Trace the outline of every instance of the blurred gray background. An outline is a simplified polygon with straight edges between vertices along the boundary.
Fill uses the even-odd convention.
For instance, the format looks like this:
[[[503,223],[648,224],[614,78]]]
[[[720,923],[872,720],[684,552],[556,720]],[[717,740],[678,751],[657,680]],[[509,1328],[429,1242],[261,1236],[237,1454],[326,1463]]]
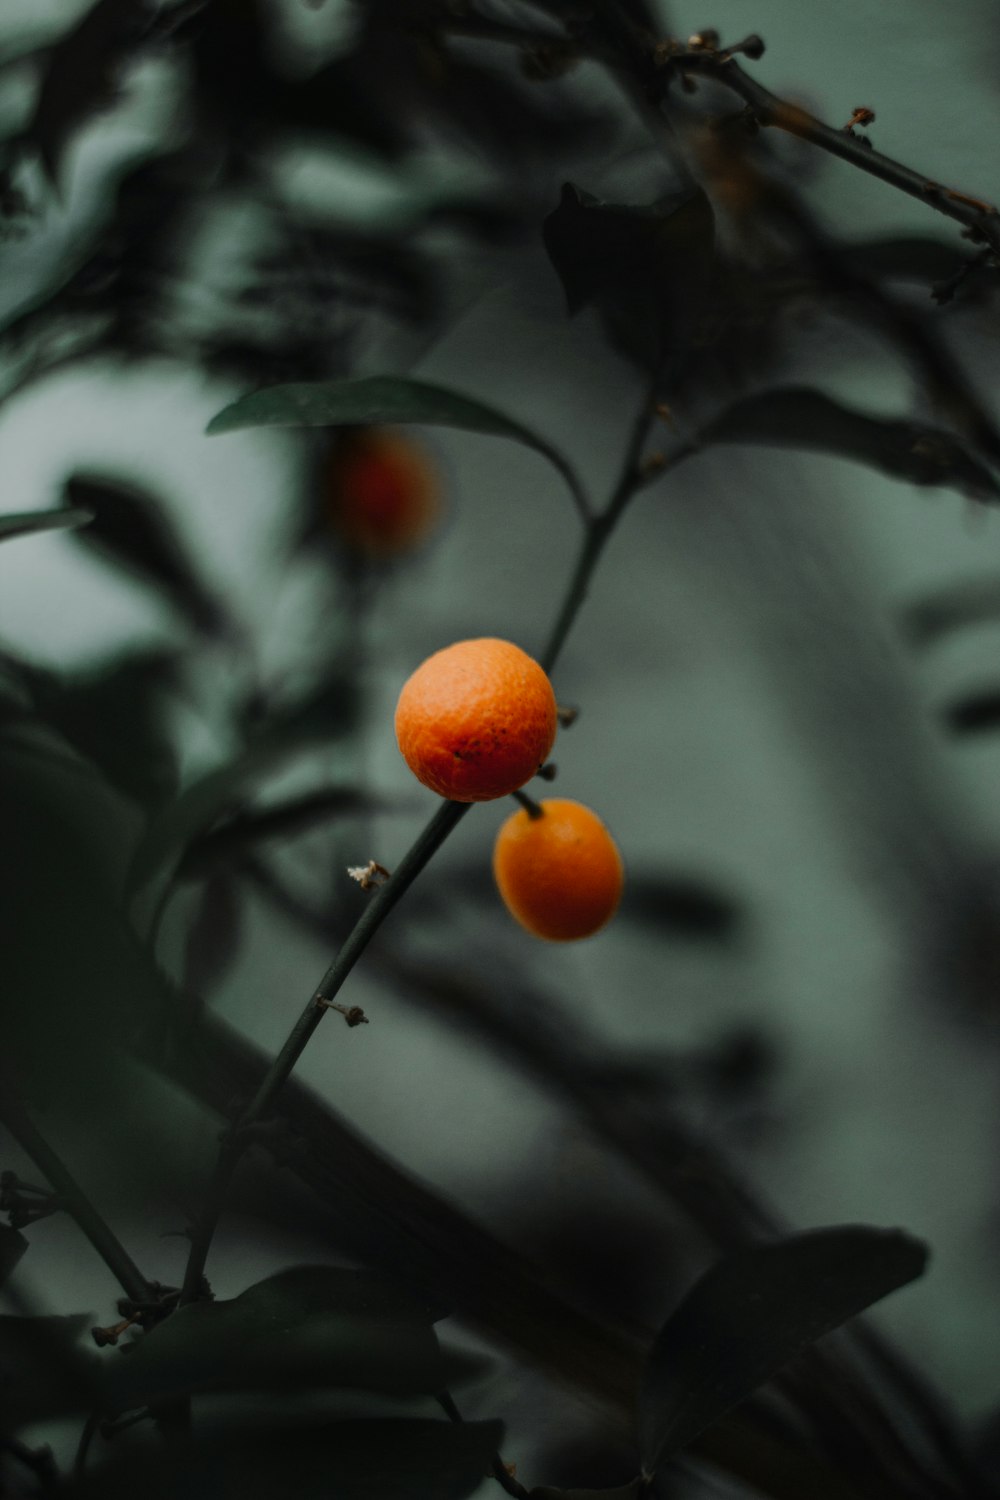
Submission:
[[[638,497],[619,528],[554,678],[558,695],[582,713],[557,744],[558,793],[590,803],[612,827],[630,868],[687,872],[729,893],[746,915],[737,941],[724,946],[617,925],[582,946],[549,948],[454,898],[447,929],[429,936],[493,967],[531,972],[612,1043],[650,1053],[706,1046],[737,1022],[763,1026],[776,1051],[775,1072],[756,1123],[706,1119],[766,1198],[799,1227],[857,1221],[907,1227],[934,1247],[931,1274],[875,1313],[971,1420],[997,1403],[997,1065],[995,1016],[970,1020],[961,976],[931,941],[957,881],[1000,856],[1000,738],[949,739],[939,715],[963,691],[999,685],[1000,620],[974,623],[918,657],[900,636],[901,610],[940,590],[999,577],[1000,520],[947,490],[915,490],[845,461],[732,447],[700,456]],[[293,497],[304,481],[303,439],[291,432],[203,436],[207,420],[240,390],[164,360],[126,373],[100,365],[67,369],[11,395],[0,409],[0,492],[5,511],[49,506],[72,466],[151,473],[203,571],[247,627],[255,659],[205,649],[196,703],[180,725],[190,776],[220,761],[228,746],[218,707],[234,677],[291,681],[347,627],[329,575],[287,558]],[[421,558],[390,581],[367,624],[366,740],[313,767],[407,799],[408,809],[379,819],[355,858],[394,865],[433,807],[397,756],[390,716],[402,680],[429,651],[463,636],[494,633],[540,649],[575,552],[574,515],[557,478],[537,456],[496,439],[437,431],[421,435],[446,475],[448,520]],[[402,1000],[360,966],[345,997],[366,1007],[373,1024],[357,1033],[324,1028],[302,1061],[301,1073],[389,1153],[502,1232],[513,1188],[522,1225],[584,1179],[624,1202],[642,1202],[646,1190],[507,1064]],[[837,125],[860,103],[875,108],[874,144],[941,181],[991,199],[1000,194],[997,10],[993,3],[802,4],[719,0],[709,10],[677,1],[671,11],[678,35],[713,24],[727,41],[754,29],[768,44],[756,74]],[[589,314],[567,323],[559,284],[536,249],[472,253],[462,263],[456,320],[430,348],[378,333],[361,374],[405,370],[479,396],[550,436],[570,453],[597,496],[609,490],[640,391],[632,371],[605,350]],[[39,536],[0,551],[0,631],[5,647],[49,666],[92,663],[118,643],[167,641],[176,626],[143,595],[59,536]],[[153,68],[74,146],[65,197],[24,241],[4,245],[3,307],[21,307],[46,280],[114,165],[158,132],[170,91]],[[326,953],[252,897],[242,958],[212,998],[220,1012],[265,1046],[276,1048],[326,963]],[[906,415],[914,393],[875,343],[806,318],[786,379],[815,382],[858,405]],[[924,207],[838,162],[810,160],[812,203],[841,232],[959,232]],[[93,1305],[106,1274],[77,1250],[72,1227],[53,1221],[35,1237],[30,1276],[51,1297],[46,1265],[58,1265],[60,1311]],[[286,1247],[227,1220],[209,1267],[223,1296],[287,1262]],[[475,809],[425,878],[487,859],[505,806]],[[950,324],[988,396],[995,386],[996,333],[967,313]],[[347,160],[334,192],[346,216],[382,209],[394,190]],[[177,1275],[184,1249],[136,1210],[128,1240],[140,1259]],[[630,159],[602,161],[582,187],[627,199],[651,169]],[[5,10],[61,28],[76,7],[62,0],[5,0]],[[332,857],[321,833],[287,851],[304,886]],[[192,1106],[176,1115],[196,1158],[208,1163],[213,1129]],[[335,24],[333,0],[320,13],[287,4],[295,27]],[[184,899],[165,930],[163,952],[180,951]]]

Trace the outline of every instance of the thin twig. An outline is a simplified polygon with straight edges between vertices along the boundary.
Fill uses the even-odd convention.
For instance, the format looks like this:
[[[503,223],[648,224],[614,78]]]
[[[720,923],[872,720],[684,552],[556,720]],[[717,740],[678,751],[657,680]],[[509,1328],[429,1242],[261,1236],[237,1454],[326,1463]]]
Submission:
[[[1000,213],[993,203],[950,188],[881,153],[850,132],[827,125],[799,105],[780,99],[744,70],[735,59],[712,49],[692,49],[673,51],[667,45],[659,51],[664,70],[664,87],[673,69],[706,75],[741,97],[759,126],[778,128],[807,141],[914,198],[965,226],[971,238],[987,243],[994,252],[1000,252]]]
[[[530,1493],[528,1489],[518,1481],[511,1469],[504,1463],[501,1455],[495,1454],[492,1461],[492,1470],[493,1476],[505,1491],[516,1500],[526,1500]],[[439,1393],[436,1398],[442,1409],[452,1422],[461,1426],[465,1421],[449,1391]]]
[[[0,1116],[11,1134],[49,1182],[61,1201],[61,1206],[70,1214],[130,1299],[139,1304],[148,1303],[154,1291],[117,1237],[63,1162],[39,1132],[23,1106],[16,1098],[8,1082],[3,1080]]]
[[[180,1301],[184,1305],[202,1296],[205,1263],[225,1197],[246,1143],[246,1131],[262,1117],[278,1095],[352,969],[386,917],[472,805],[445,800],[384,885],[379,886],[316,989],[254,1095],[229,1132],[225,1134],[202,1214],[193,1228],[191,1245]]]

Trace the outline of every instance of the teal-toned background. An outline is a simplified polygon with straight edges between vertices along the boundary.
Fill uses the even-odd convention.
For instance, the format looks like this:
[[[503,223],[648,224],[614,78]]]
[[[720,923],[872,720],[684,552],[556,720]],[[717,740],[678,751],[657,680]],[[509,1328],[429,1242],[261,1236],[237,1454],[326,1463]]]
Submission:
[[[591,803],[612,826],[629,866],[694,872],[731,893],[747,911],[741,939],[729,947],[643,935],[620,923],[581,947],[549,948],[460,903],[426,943],[460,947],[494,969],[527,965],[611,1041],[647,1050],[699,1047],[737,1020],[764,1024],[777,1050],[777,1071],[758,1127],[706,1119],[763,1194],[798,1226],[859,1221],[906,1227],[933,1245],[931,1273],[874,1314],[971,1420],[997,1405],[997,1074],[995,1020],[968,1021],[961,978],[935,947],[958,882],[1000,853],[1000,745],[994,735],[956,743],[940,727],[940,710],[969,687],[997,684],[1000,622],[970,626],[918,659],[900,637],[900,610],[940,588],[999,576],[1000,519],[945,490],[915,490],[845,461],[730,447],[699,457],[637,498],[614,539],[555,677],[558,696],[583,710],[558,743],[559,793]],[[251,631],[258,675],[294,678],[303,661],[337,645],[345,620],[328,575],[285,561],[293,497],[305,474],[301,439],[271,432],[204,437],[205,422],[238,390],[163,362],[124,375],[102,365],[44,378],[0,407],[0,492],[4,510],[50,505],[69,466],[101,463],[124,475],[155,472],[164,499],[207,575]],[[503,1232],[512,1214],[522,1227],[580,1182],[645,1210],[645,1190],[502,1061],[402,1002],[360,966],[348,991],[374,1022],[359,1034],[324,1029],[303,1060],[300,1072],[388,1152]],[[410,799],[355,854],[393,865],[427,816],[433,799],[413,786],[392,741],[391,712],[402,679],[427,652],[463,635],[498,634],[539,649],[573,558],[573,514],[557,478],[538,457],[495,439],[437,431],[424,437],[448,475],[449,519],[433,546],[383,592],[369,625],[365,743],[313,767],[320,774],[359,770],[367,786]],[[714,7],[673,6],[677,34],[714,24],[728,41],[755,29],[768,43],[756,75],[837,125],[862,103],[878,112],[871,134],[878,148],[963,191],[997,197],[1000,100],[995,4],[918,1],[830,6],[718,0]],[[608,489],[639,392],[632,372],[606,351],[588,314],[568,324],[556,280],[538,248],[480,250],[461,261],[455,322],[430,348],[381,332],[365,352],[364,371],[406,370],[480,396],[555,438],[599,492]],[[0,554],[0,632],[6,647],[49,665],[88,664],[117,643],[168,640],[175,626],[142,594],[59,536],[40,536]],[[171,94],[152,68],[113,114],[90,128],[73,158],[66,198],[29,239],[3,246],[2,306],[18,307],[50,273],[113,162],[158,132]],[[241,959],[212,1000],[263,1046],[278,1046],[327,956],[256,905]],[[886,413],[933,415],[875,341],[805,314],[784,378],[819,383],[845,400]],[[921,231],[955,239],[958,227],[846,165],[789,148],[809,164],[811,201],[830,226],[850,236]],[[29,1279],[61,1311],[109,1299],[108,1275],[81,1252],[72,1226],[54,1220],[34,1234]],[[227,1220],[212,1256],[213,1285],[224,1296],[287,1262],[290,1248]],[[226,753],[211,707],[246,665],[217,650],[200,664],[203,714],[181,724],[190,774]],[[990,399],[995,386],[997,330],[979,309],[950,316],[949,327]],[[656,181],[652,161],[629,154],[579,171],[581,187],[628,198]],[[184,1246],[123,1201],[125,1232],[140,1261],[179,1275]],[[440,870],[483,861],[505,807],[476,809],[438,859]],[[208,1165],[213,1129],[195,1109],[176,1104],[177,1130],[189,1133],[193,1161]],[[322,832],[286,853],[304,885],[331,857]],[[469,1415],[524,1411],[530,1396],[487,1384]],[[376,184],[344,168],[342,212],[369,212]],[[62,26],[77,5],[21,6]],[[165,933],[165,954],[181,943],[183,899]],[[239,246],[240,220],[219,226]]]

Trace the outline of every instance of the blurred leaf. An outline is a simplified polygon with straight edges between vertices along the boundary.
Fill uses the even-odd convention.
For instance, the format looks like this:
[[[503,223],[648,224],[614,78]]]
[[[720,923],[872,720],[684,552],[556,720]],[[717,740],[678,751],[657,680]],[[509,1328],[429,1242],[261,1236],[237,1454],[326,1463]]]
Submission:
[[[281,759],[314,743],[350,733],[357,720],[357,695],[352,681],[336,675],[321,684],[301,702],[267,724],[240,759],[203,776],[151,820],[134,854],[127,881],[132,891],[132,911],[141,929],[145,928],[190,846],[242,797],[251,782],[271,771]]]
[[[96,1354],[79,1346],[93,1322],[92,1317],[78,1316],[0,1316],[0,1406],[5,1426],[10,1429],[56,1416],[86,1409],[94,1404],[101,1364]]]
[[[288,1270],[254,1285],[235,1299],[192,1304],[179,1310],[125,1350],[107,1369],[107,1389],[111,1403],[124,1410],[166,1397],[197,1392],[280,1389],[309,1386],[334,1386],[400,1395],[433,1394],[448,1387],[463,1368],[440,1349],[432,1324],[435,1312],[379,1273],[328,1267],[301,1267]]]
[[[844,259],[852,269],[872,276],[930,283],[949,280],[960,273],[968,258],[957,245],[931,236],[890,236],[845,244],[840,248]]]
[[[186,939],[181,972],[181,983],[185,989],[199,995],[209,994],[224,977],[237,957],[244,924],[243,917],[244,909],[238,880],[230,872],[215,872],[206,880],[200,893]]]
[[[88,525],[93,518],[89,510],[64,508],[52,511],[11,513],[0,516],[0,541],[6,540],[42,531],[80,527]]]
[[[28,1240],[20,1231],[3,1224],[0,1228],[0,1288],[5,1283],[28,1248]]]
[[[253,1428],[214,1429],[156,1450],[155,1462],[150,1452],[124,1453],[61,1493],[83,1500],[133,1500],[138,1493],[153,1500],[280,1500],[440,1500],[465,1500],[480,1487],[503,1436],[501,1422],[461,1424],[414,1420],[358,1419],[320,1423],[273,1424],[264,1420]]]
[[[663,1328],[650,1351],[640,1393],[639,1432],[642,1469],[650,1475],[816,1340],[923,1273],[927,1259],[927,1248],[905,1233],[862,1226],[846,1226],[818,1230],[736,1253],[719,1262],[692,1287]]]
[[[943,714],[947,729],[962,735],[988,733],[1000,728],[1000,688],[992,688],[968,696],[948,707]]]
[[[362,379],[281,385],[252,393],[226,407],[209,422],[206,432],[213,434],[260,426],[305,427],[330,427],[372,424],[419,424],[443,426],[510,438],[542,454],[555,466],[576,496],[581,494],[580,482],[568,460],[548,441],[495,409],[447,388],[405,377],[382,376]]]
[[[630,873],[618,919],[630,920],[648,926],[662,936],[727,940],[733,936],[742,921],[741,909],[728,895],[695,878],[682,875],[648,875]]]
[[[81,1109],[81,1121],[96,1122],[94,1099],[100,1096],[107,1111],[118,1107],[113,1080],[125,1061],[124,1048],[138,1027],[164,1003],[169,988],[128,927],[121,908],[121,879],[136,836],[136,811],[111,789],[90,763],[79,758],[41,720],[22,715],[0,731],[0,840],[10,873],[0,905],[0,942],[5,990],[18,1001],[4,1007],[3,1057],[30,1104],[64,1110]]]
[[[600,309],[611,343],[623,353],[653,368],[668,349],[681,356],[691,342],[712,279],[714,262],[714,218],[708,198],[700,191],[668,196],[646,206],[605,203],[572,184],[565,184],[559,206],[544,221],[545,248],[563,286],[570,316],[592,304]]]
[[[66,32],[49,53],[28,135],[36,143],[47,174],[55,183],[69,138],[92,115],[114,100],[119,67],[148,27],[152,12],[143,0],[97,0],[76,25]]]
[[[903,607],[901,611],[901,629],[911,644],[918,648],[929,646],[946,634],[1000,618],[1000,580],[993,577],[983,577],[954,584]]]
[[[212,636],[226,633],[225,615],[197,577],[161,507],[149,492],[96,475],[76,474],[66,481],[65,490],[71,504],[92,512],[93,522],[81,535],[81,541],[132,572],[141,581],[161,589],[175,607],[181,611],[197,629]]]
[[[176,755],[167,719],[167,696],[179,679],[179,661],[174,651],[155,648],[123,656],[94,670],[63,676],[37,671],[31,674],[32,699],[39,713],[80,753],[94,762],[113,786],[143,805],[158,803],[175,791],[177,777]]]
[[[331,788],[274,804],[256,812],[241,813],[193,841],[188,847],[178,871],[179,879],[197,878],[221,863],[226,863],[252,851],[260,844],[273,840],[289,839],[314,828],[331,818],[356,815],[385,809],[387,801],[347,788]]]
[[[551,1487],[534,1488],[530,1493],[529,1500],[637,1500],[646,1488],[644,1480],[639,1476],[628,1484],[610,1489],[575,1489],[567,1490]]]
[[[984,501],[1000,495],[996,478],[949,433],[917,423],[888,418],[874,418],[843,405],[816,389],[790,386],[761,393],[735,403],[700,431],[698,445],[745,443],[817,451],[866,464],[893,477],[917,485],[948,485],[970,498]]]

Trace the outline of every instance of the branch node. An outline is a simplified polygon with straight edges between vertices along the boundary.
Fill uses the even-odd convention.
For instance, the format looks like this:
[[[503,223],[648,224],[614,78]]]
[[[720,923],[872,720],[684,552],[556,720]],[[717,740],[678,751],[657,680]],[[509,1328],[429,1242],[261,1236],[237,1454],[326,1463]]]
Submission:
[[[390,877],[390,871],[372,858],[365,865],[347,867],[347,874],[360,885],[363,890],[370,890],[384,884]]]
[[[855,128],[866,128],[875,122],[876,116],[874,109],[863,106],[858,106],[853,109],[851,117],[842,128],[844,133],[853,134]]]
[[[314,1005],[318,1008],[333,1010],[343,1016],[348,1027],[355,1027],[362,1024],[368,1024],[369,1020],[361,1007],[355,1005],[348,1007],[317,994],[314,998]]]

